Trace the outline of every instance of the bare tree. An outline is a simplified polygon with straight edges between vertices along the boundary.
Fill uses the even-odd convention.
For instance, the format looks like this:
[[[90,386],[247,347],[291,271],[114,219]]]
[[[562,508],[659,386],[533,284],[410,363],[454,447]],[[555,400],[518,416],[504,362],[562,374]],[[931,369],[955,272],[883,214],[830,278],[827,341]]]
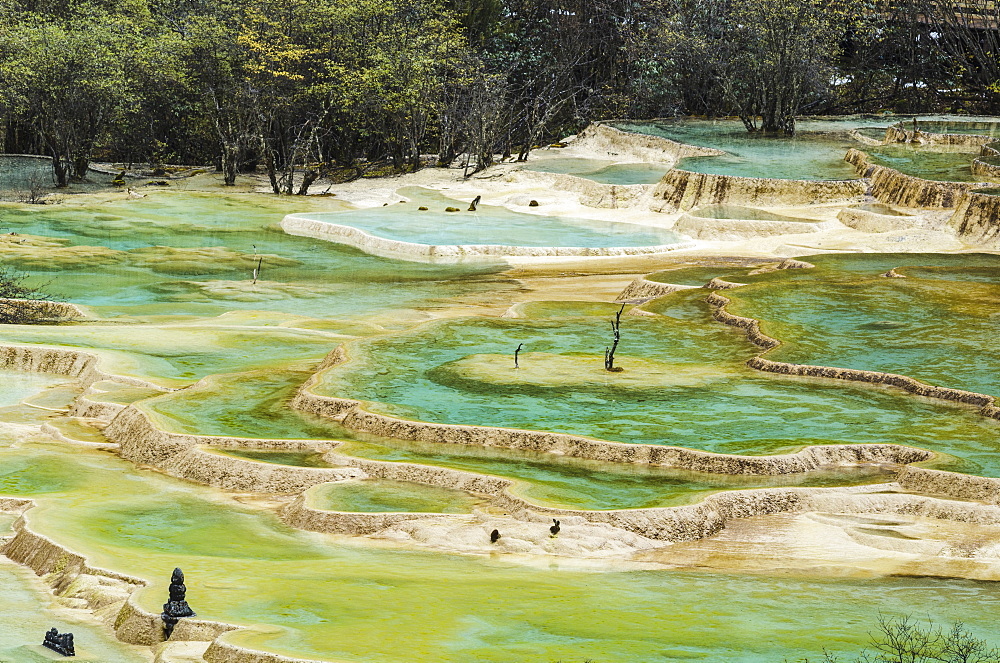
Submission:
[[[605,369],[610,372],[621,372],[623,368],[614,366],[614,355],[620,340],[620,320],[625,304],[622,304],[620,310],[616,313],[615,318],[611,323],[613,342],[611,346],[605,350]]]

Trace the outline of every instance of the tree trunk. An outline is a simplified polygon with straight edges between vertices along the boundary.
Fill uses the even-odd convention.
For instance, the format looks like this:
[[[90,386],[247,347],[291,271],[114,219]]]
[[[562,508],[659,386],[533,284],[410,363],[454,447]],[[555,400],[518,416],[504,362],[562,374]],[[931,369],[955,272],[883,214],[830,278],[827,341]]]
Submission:
[[[306,168],[303,174],[303,179],[296,195],[307,195],[310,185],[319,177],[319,172],[311,168]]]
[[[234,186],[237,173],[239,157],[239,149],[229,144],[224,144],[221,157],[222,169],[224,176],[224,184],[227,186]]]
[[[58,188],[64,188],[68,186],[68,181],[66,164],[58,153],[53,152],[52,160],[53,170]]]
[[[263,138],[260,140],[262,152],[264,156],[265,166],[266,170],[273,193],[277,195],[281,195],[281,191],[277,176],[274,156],[273,152],[268,146]]]

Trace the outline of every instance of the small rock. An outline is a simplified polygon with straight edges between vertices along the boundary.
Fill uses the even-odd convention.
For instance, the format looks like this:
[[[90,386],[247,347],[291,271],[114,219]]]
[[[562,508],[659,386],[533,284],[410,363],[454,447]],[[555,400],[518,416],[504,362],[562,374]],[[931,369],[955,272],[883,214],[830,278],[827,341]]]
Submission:
[[[530,207],[538,207],[539,205],[538,201],[536,200],[531,200],[528,205]]]

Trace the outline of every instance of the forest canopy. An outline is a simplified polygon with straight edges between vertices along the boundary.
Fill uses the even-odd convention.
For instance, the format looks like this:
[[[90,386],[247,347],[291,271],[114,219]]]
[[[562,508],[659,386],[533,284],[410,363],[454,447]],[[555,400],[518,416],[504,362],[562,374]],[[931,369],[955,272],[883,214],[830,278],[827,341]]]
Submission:
[[[376,164],[401,172],[432,163],[449,164],[463,154],[471,170],[482,169],[503,155],[524,158],[531,146],[559,139],[595,120],[696,115],[740,117],[749,132],[793,133],[797,115],[861,112],[1000,112],[1000,16],[993,0],[435,0],[0,0],[0,112],[3,152],[48,154],[59,186],[84,176],[91,160],[133,163],[214,164],[231,184],[240,170],[263,168],[275,193],[297,193],[334,168],[360,175]]]

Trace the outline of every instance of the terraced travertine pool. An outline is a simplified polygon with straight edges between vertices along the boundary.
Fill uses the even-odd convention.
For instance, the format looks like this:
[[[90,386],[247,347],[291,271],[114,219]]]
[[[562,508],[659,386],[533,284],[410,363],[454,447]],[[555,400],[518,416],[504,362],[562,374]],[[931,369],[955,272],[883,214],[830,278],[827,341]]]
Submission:
[[[575,157],[547,158],[543,156],[528,162],[525,166],[525,170],[572,175],[604,184],[622,185],[651,184],[658,182],[669,169],[665,165],[649,163],[619,163],[614,161]]]
[[[615,127],[626,131],[662,137],[682,143],[723,150],[724,155],[692,157],[681,159],[677,167],[688,171],[729,176],[799,180],[836,180],[855,179],[858,173],[842,159],[850,148],[859,148],[872,155],[875,162],[923,179],[965,182],[978,181],[969,167],[980,149],[974,146],[917,146],[898,144],[875,146],[863,146],[850,133],[856,131],[874,140],[881,140],[891,122],[883,118],[850,117],[835,119],[805,119],[796,123],[795,137],[777,138],[748,134],[740,121],[731,119],[636,122],[616,122]],[[925,131],[947,133],[993,134],[996,122],[963,122],[952,116],[929,116],[920,118],[919,126]],[[910,125],[904,121],[900,126],[909,130]]]
[[[722,491],[768,487],[863,486],[891,481],[899,467],[864,463],[780,476],[731,475],[584,459],[562,454],[381,438],[292,408],[289,401],[330,351],[343,344],[349,361],[324,370],[315,392],[364,401],[363,408],[411,420],[563,432],[630,444],[671,445],[728,454],[767,455],[819,444],[895,443],[939,451],[934,467],[999,477],[997,424],[965,406],[915,398],[900,391],[756,373],[743,363],[758,352],[740,332],[713,321],[704,289],[683,290],[645,304],[623,318],[614,375],[602,369],[616,303],[546,300],[542,295],[515,307],[516,317],[469,316],[471,306],[525,301],[525,285],[496,265],[424,265],[384,259],[279,232],[274,225],[288,212],[355,214],[340,202],[173,190],[150,192],[146,199],[77,202],[42,208],[3,206],[0,260],[34,275],[102,317],[63,326],[0,326],[0,343],[79,349],[99,355],[102,369],[177,391],[100,380],[85,398],[136,407],[170,433],[337,442],[333,451],[217,447],[215,456],[275,468],[321,468],[357,461],[408,463],[510,479],[510,494],[540,506],[598,511],[690,505]],[[669,545],[650,554],[579,560],[557,556],[454,554],[445,539],[423,547],[403,536],[375,538],[305,532],[285,525],[274,512],[292,496],[236,494],[178,479],[122,460],[112,452],[51,438],[37,430],[44,423],[83,443],[103,439],[91,420],[67,418],[65,409],[77,395],[64,376],[11,372],[0,375],[0,496],[34,499],[24,518],[30,528],[87,557],[91,564],[150,580],[137,602],[158,613],[174,566],[185,569],[190,601],[200,617],[250,626],[224,640],[289,656],[329,661],[625,661],[689,659],[761,663],[859,650],[878,615],[924,614],[944,624],[958,619],[988,635],[997,615],[997,591],[991,582],[947,578],[941,570],[917,578],[922,567],[901,553],[872,554],[869,566],[808,564],[809,554],[748,573],[745,548],[710,539],[711,564],[694,564]],[[807,257],[817,267],[750,275],[751,269],[689,264],[648,278],[695,286],[717,276],[750,285],[727,292],[734,313],[760,318],[764,331],[784,341],[768,358],[899,372],[936,383],[999,395],[989,340],[999,259],[983,255],[879,255]],[[52,624],[77,631],[77,646],[95,661],[149,660],[143,651],[115,642],[101,626],[51,605],[22,570],[0,566],[0,620],[18,628],[0,628],[0,659],[28,660],[22,642]],[[323,509],[369,514],[429,512],[458,519],[495,510],[482,495],[418,483],[368,479],[321,486],[310,495]],[[948,558],[952,575],[983,577],[983,561]],[[264,257],[262,277],[252,284],[254,254]],[[878,277],[895,266],[907,279]],[[513,350],[523,342],[518,369],[513,368]]]
[[[677,244],[682,240],[677,234],[663,229],[635,224],[558,216],[545,216],[514,211],[501,206],[481,204],[472,212],[468,206],[434,191],[415,187],[405,187],[398,192],[407,199],[391,205],[354,211],[302,214],[295,215],[305,219],[354,228],[382,239],[433,246],[472,246],[567,247],[596,248],[640,247]]]
[[[799,124],[797,137],[783,139],[765,139],[749,135],[739,120],[686,120],[682,122],[616,123],[616,127],[622,130],[667,138],[678,142],[723,150],[724,155],[684,158],[677,167],[694,172],[746,177],[829,180],[856,178],[855,170],[842,160],[846,152],[858,144],[846,135],[821,133],[832,130],[824,126],[812,126],[807,122]],[[844,132],[863,123],[838,123],[833,131]]]
[[[596,572],[563,561],[539,567],[503,560],[401,550],[300,532],[281,525],[271,514],[245,507],[219,492],[136,469],[105,454],[40,442],[0,450],[4,493],[35,497],[40,506],[28,513],[31,526],[88,555],[92,563],[159,580],[139,598],[144,607],[157,611],[172,567],[183,566],[189,587],[188,598],[201,617],[261,625],[263,629],[227,636],[230,640],[285,653],[339,660],[464,660],[507,661],[513,658],[630,661],[650,655],[755,662],[816,653],[817,640],[830,647],[855,648],[866,639],[864,626],[880,611],[897,614],[917,606],[940,621],[964,618],[972,628],[988,628],[996,598],[990,584],[951,580],[892,578],[850,579],[748,576],[660,570],[625,564]],[[12,468],[24,479],[9,483]],[[90,647],[98,646],[88,636],[79,639]],[[120,499],[123,489],[132,495],[126,504]]]

